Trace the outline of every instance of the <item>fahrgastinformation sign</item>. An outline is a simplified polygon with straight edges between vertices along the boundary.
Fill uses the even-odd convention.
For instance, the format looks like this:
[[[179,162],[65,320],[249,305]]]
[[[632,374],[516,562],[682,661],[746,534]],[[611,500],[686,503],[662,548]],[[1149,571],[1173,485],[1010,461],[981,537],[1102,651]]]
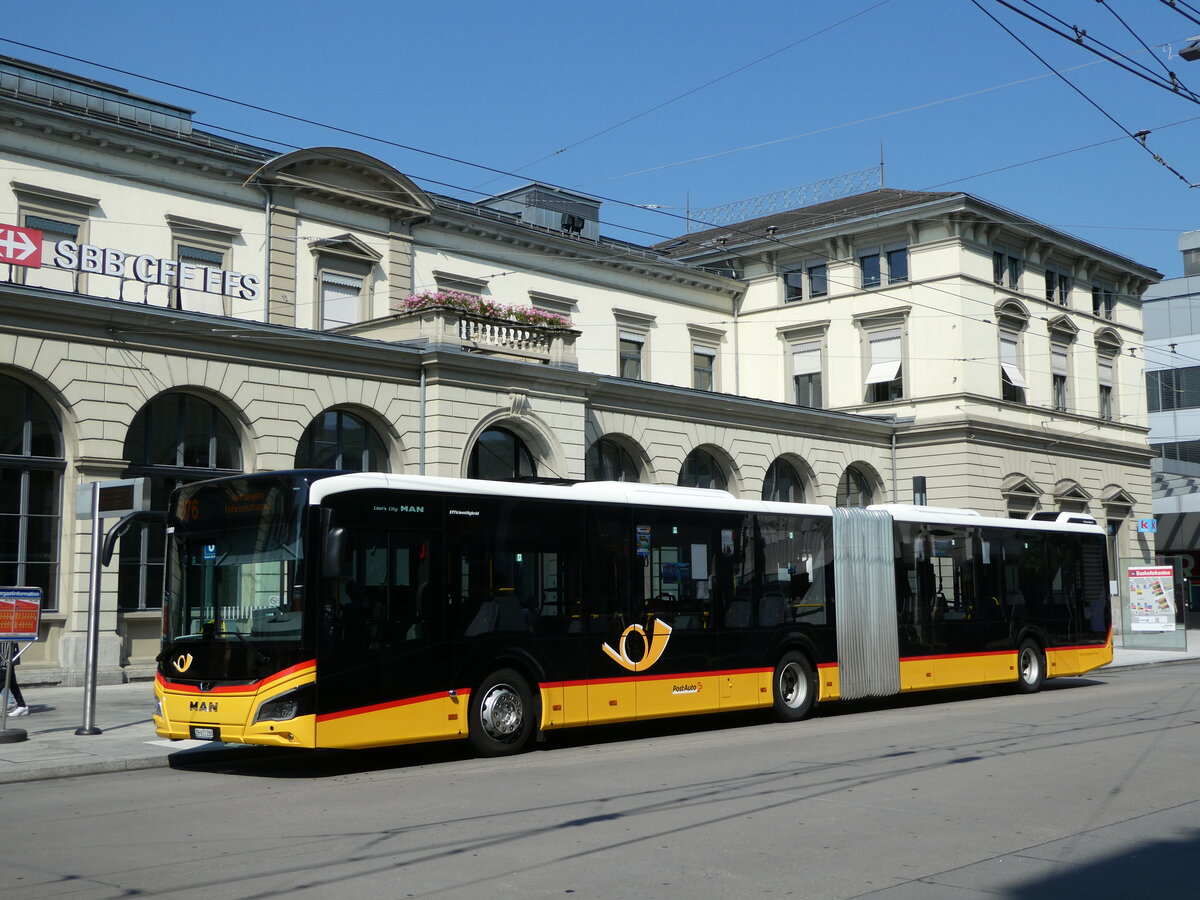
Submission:
[[[39,640],[40,613],[42,602],[42,588],[30,587],[2,587],[0,591],[0,641],[15,641],[26,642]]]
[[[215,268],[184,260],[166,259],[63,239],[54,243],[49,261],[43,259],[43,232],[37,229],[19,227],[0,223],[0,262],[28,268],[42,268],[44,264],[63,270],[120,278],[146,284],[164,285],[230,296],[252,301],[260,298],[260,280],[258,276]]]
[[[1130,626],[1131,631],[1145,631],[1164,632],[1176,630],[1176,610],[1174,600],[1173,567],[1168,566],[1128,567]]]

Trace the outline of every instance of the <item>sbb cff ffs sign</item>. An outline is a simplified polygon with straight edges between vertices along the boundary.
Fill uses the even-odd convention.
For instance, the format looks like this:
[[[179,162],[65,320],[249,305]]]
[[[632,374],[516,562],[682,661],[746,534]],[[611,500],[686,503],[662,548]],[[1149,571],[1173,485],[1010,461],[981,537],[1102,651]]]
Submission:
[[[35,268],[41,267],[42,261],[43,231],[0,224],[0,263],[4,263]]]

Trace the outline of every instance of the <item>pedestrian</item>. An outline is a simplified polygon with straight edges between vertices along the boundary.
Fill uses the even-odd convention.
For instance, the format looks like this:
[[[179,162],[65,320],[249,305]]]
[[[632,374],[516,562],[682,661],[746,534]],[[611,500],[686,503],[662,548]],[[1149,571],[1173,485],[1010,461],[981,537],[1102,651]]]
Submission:
[[[7,683],[7,715],[13,717],[29,716],[29,711],[18,683],[15,667],[20,663],[16,642],[9,642],[3,658],[7,672],[2,675],[3,681]]]

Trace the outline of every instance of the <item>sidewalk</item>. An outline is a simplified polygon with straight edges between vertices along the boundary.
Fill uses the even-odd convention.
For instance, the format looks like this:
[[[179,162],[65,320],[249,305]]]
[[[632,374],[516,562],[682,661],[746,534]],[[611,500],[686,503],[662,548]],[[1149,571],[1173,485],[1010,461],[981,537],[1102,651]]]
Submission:
[[[193,741],[170,742],[156,737],[150,719],[154,701],[152,681],[97,687],[95,725],[103,731],[98,735],[75,735],[82,722],[84,687],[31,687],[24,690],[32,714],[7,720],[7,728],[25,730],[29,739],[14,743],[0,743],[0,784],[170,766],[173,755],[177,762],[224,752],[259,752],[258,748]],[[1200,633],[1190,634],[1188,651],[1114,649],[1114,663],[1102,671],[1200,660]]]

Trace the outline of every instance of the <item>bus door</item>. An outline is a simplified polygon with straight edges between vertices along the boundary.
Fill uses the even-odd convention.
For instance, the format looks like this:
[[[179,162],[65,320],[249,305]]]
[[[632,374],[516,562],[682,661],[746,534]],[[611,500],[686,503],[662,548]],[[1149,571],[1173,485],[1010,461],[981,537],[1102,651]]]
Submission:
[[[586,723],[581,645],[584,640],[580,591],[582,550],[582,512],[578,505],[518,498],[456,498],[446,517],[448,587],[456,611],[454,665],[459,688],[470,688],[494,668],[512,666],[529,675],[531,691],[540,691],[543,728]]]
[[[400,498],[392,491],[363,491],[336,495],[330,500],[334,525],[342,529],[344,551],[337,576],[325,598],[321,619],[321,653],[318,663],[318,745],[331,747],[391,744],[455,734],[457,727],[444,708],[449,680],[445,609],[436,527],[440,506],[421,495]]]
[[[824,666],[836,660],[831,598],[833,583],[832,529],[830,519],[776,514],[761,514],[742,518],[734,524],[742,536],[736,548],[738,557],[727,591],[716,599],[716,614],[720,621],[720,667],[728,684],[722,687],[722,707],[737,708],[761,705],[763,700],[755,672],[774,664],[780,646],[795,634],[805,635],[816,652],[815,664]]]
[[[639,659],[637,673],[637,716],[646,718],[717,710],[722,692],[730,686],[718,675],[719,629],[714,610],[727,604],[732,592],[732,574],[742,540],[739,517],[730,517],[692,510],[637,508],[633,512],[637,542],[632,591],[640,603],[635,624],[642,625],[643,635],[628,634],[625,660]],[[643,637],[641,651],[632,649],[635,636]]]

